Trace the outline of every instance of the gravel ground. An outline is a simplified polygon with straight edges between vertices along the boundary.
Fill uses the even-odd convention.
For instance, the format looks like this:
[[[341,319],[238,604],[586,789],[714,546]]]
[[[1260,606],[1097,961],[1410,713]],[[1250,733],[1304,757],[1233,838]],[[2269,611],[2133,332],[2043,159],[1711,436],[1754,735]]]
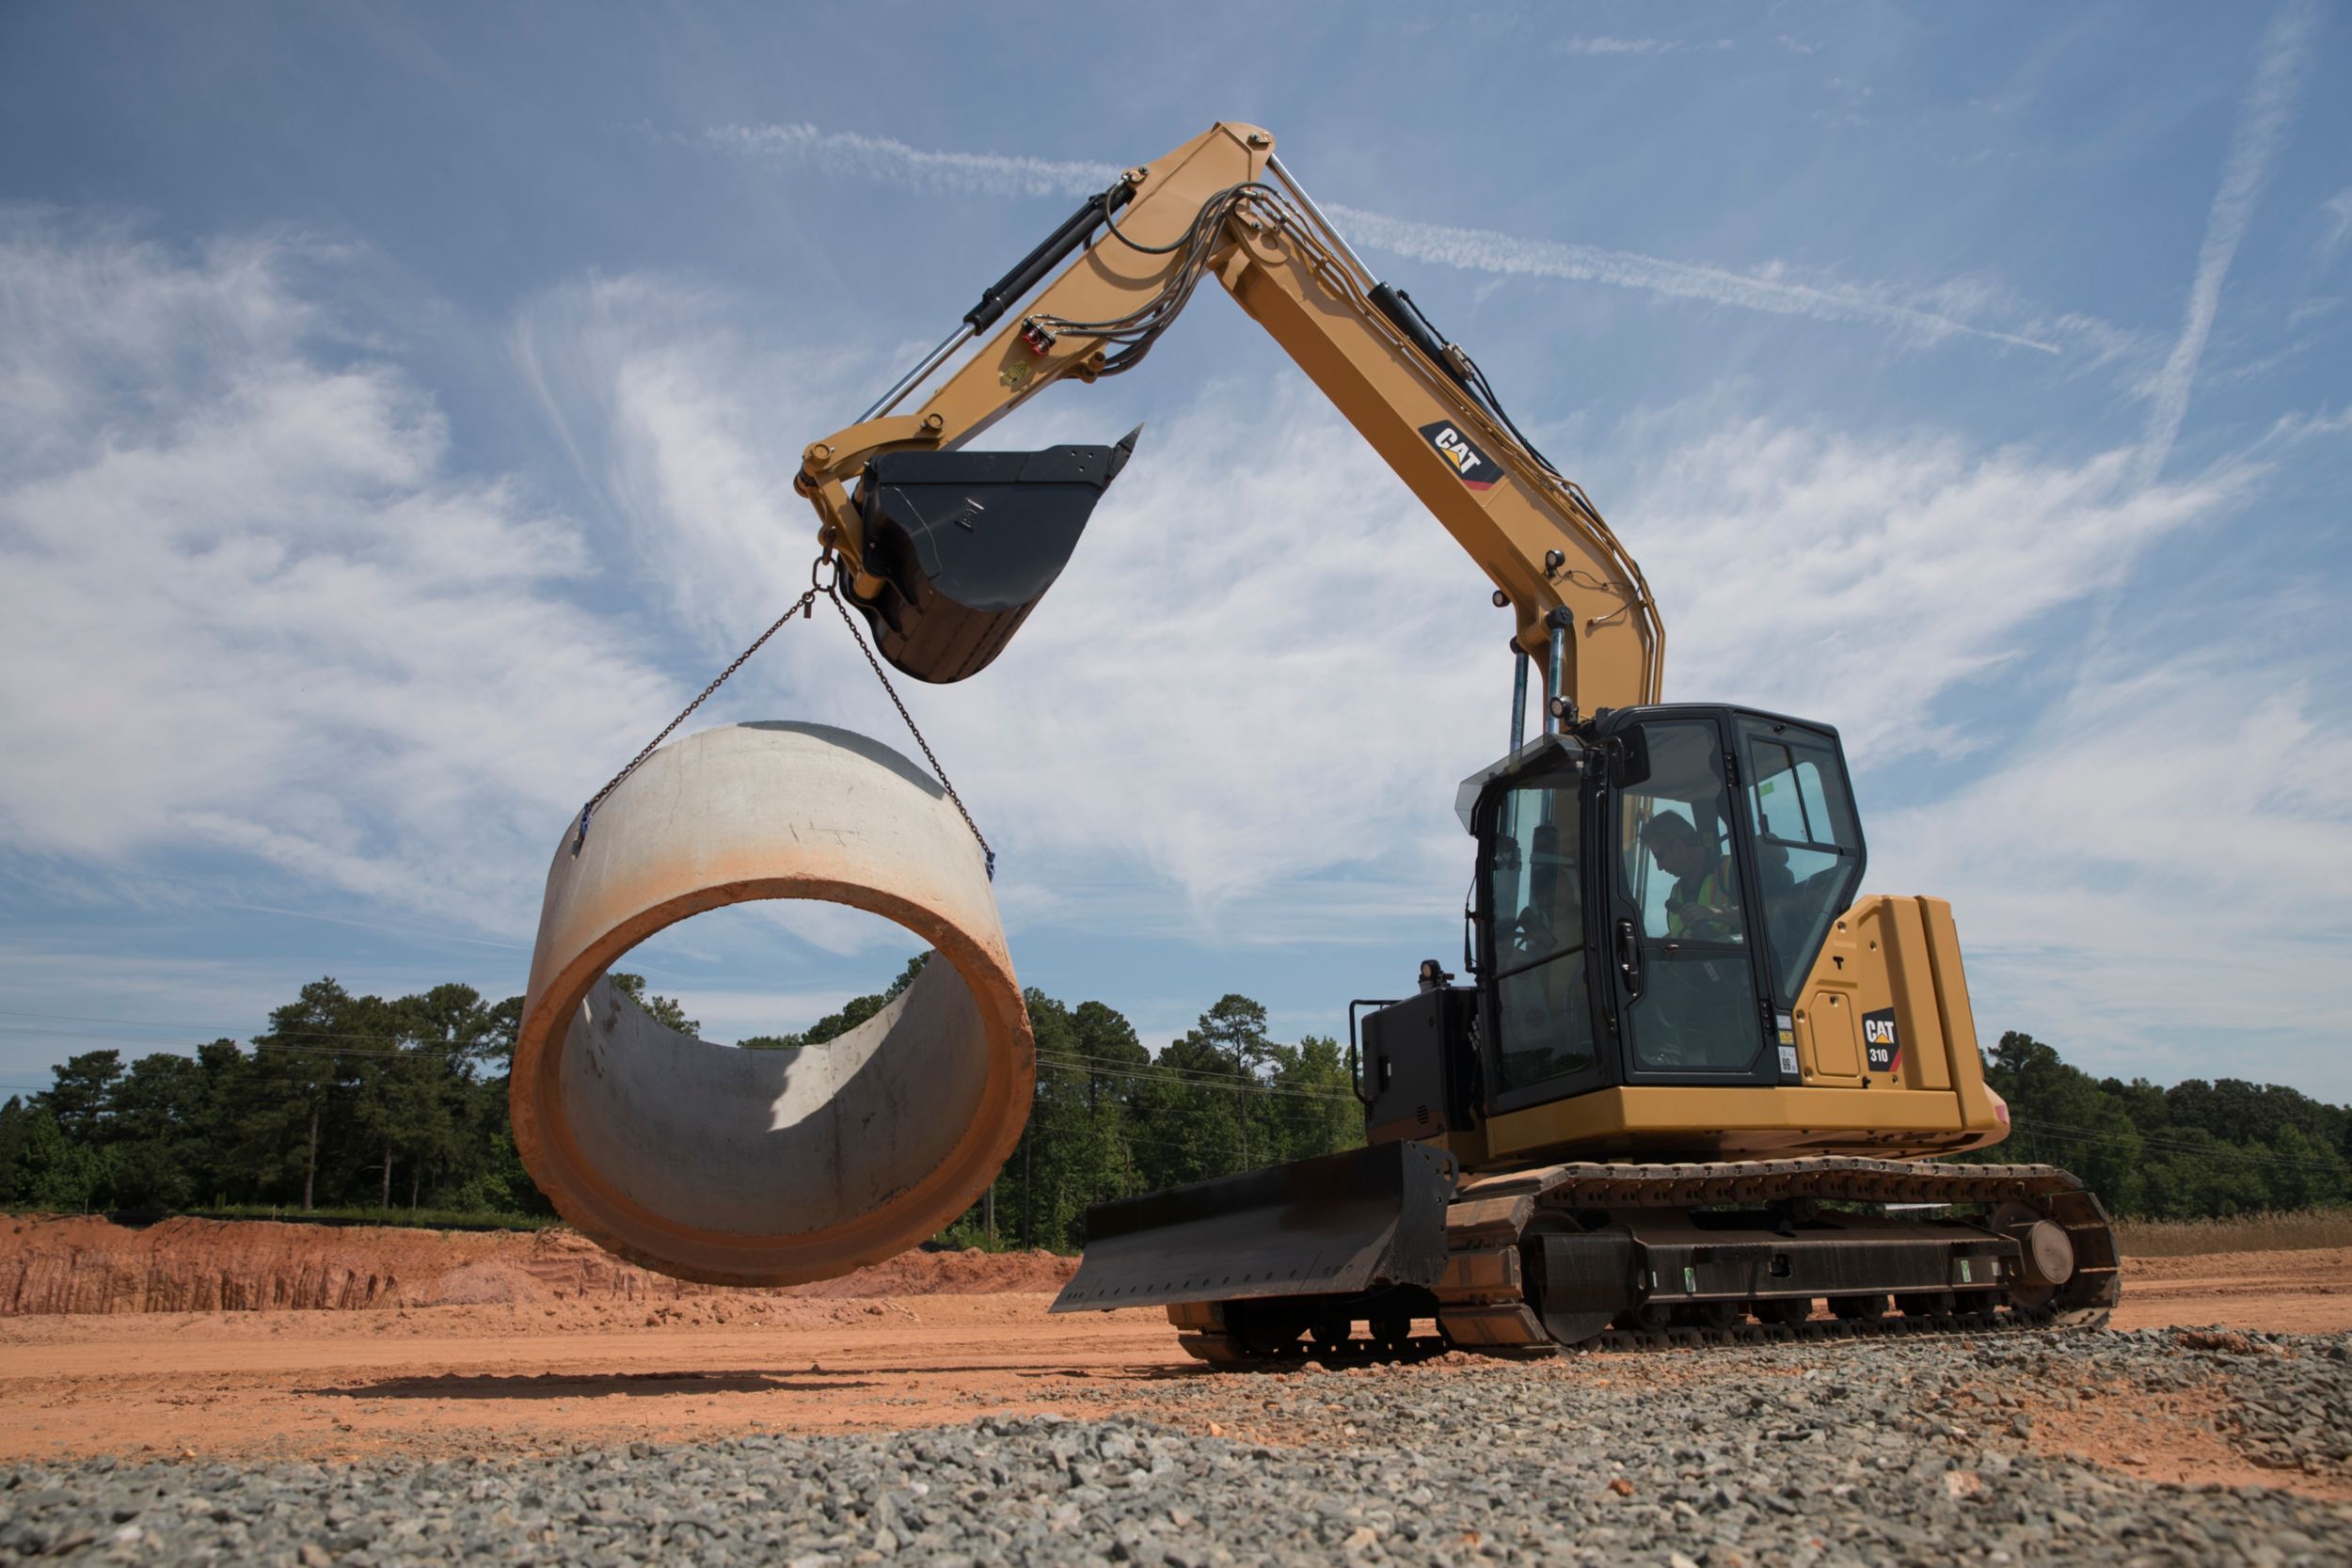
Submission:
[[[1583,1562],[1694,1568],[1971,1562],[2339,1564],[2352,1560],[2352,1338],[2153,1331],[2145,1333],[1788,1347],[1499,1364],[1458,1357],[1419,1368],[1174,1380],[1115,1394],[1129,1409],[1027,1416],[873,1437],[769,1437],[428,1464],[119,1465],[109,1460],[0,1472],[0,1560],[388,1565],[461,1560],[580,1563],[1061,1563]],[[2165,1440],[2278,1484],[2153,1484],[2127,1471]],[[2113,1466],[2037,1452],[2037,1422],[2113,1444]]]

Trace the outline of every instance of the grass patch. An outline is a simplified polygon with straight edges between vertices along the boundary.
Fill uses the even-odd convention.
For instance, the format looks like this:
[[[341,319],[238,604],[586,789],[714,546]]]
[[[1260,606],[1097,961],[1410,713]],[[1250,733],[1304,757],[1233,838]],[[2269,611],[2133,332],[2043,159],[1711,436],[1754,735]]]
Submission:
[[[2352,1208],[2276,1213],[2265,1212],[2225,1218],[2180,1221],[2120,1220],[2115,1227],[2120,1249],[2127,1257],[2175,1257],[2237,1252],[2352,1247]]]
[[[535,1231],[563,1225],[561,1218],[486,1212],[427,1209],[324,1208],[307,1212],[293,1206],[234,1205],[173,1211],[94,1211],[89,1215],[130,1226],[146,1226],[167,1218],[187,1217],[230,1222],[257,1220],[344,1227],[381,1227],[435,1229]],[[4,1212],[16,1216],[49,1217],[73,1212],[10,1205]]]
[[[302,1211],[294,1208],[246,1205],[183,1212],[190,1217],[229,1221],[259,1219],[346,1226],[451,1229],[535,1231],[563,1224],[560,1218],[484,1212],[359,1207]]]

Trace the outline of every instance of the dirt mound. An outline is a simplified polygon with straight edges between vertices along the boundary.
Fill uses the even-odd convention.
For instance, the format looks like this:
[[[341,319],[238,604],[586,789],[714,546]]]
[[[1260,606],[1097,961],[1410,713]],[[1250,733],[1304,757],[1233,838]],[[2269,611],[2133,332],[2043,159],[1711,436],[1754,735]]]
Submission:
[[[441,1276],[429,1305],[453,1306],[508,1305],[536,1302],[546,1298],[548,1291],[532,1275],[515,1264],[500,1261],[481,1261],[459,1266]]]
[[[912,1252],[841,1278],[776,1292],[729,1290],[670,1279],[619,1259],[578,1233],[558,1227],[536,1232],[447,1232],[422,1229],[175,1218],[137,1230],[88,1216],[0,1216],[0,1316],[283,1309],[358,1309],[563,1302],[650,1304],[782,1294],[834,1299],[1055,1291],[1068,1278],[1075,1261],[1040,1253]]]
[[[128,1229],[93,1217],[13,1217],[0,1223],[0,1314],[92,1313],[273,1309],[352,1309],[403,1305],[451,1270],[488,1253],[474,1244],[493,1238],[404,1229],[365,1230],[267,1222],[225,1223],[175,1217],[145,1229]]]
[[[1058,1291],[1075,1271],[1077,1259],[1042,1252],[993,1253],[971,1249],[948,1252],[912,1251],[835,1279],[789,1288],[786,1294],[825,1298],[946,1295]]]

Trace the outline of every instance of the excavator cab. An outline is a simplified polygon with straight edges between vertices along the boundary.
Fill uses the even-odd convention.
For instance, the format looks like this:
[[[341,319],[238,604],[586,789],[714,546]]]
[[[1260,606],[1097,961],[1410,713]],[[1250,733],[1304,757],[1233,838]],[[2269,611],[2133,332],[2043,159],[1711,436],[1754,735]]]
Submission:
[[[1456,806],[1479,845],[1466,946],[1475,985],[1460,986],[1445,1052],[1454,1058],[1448,1122],[1457,1128],[1619,1085],[1766,1086],[1800,1079],[1788,1022],[1834,921],[1854,901],[1867,856],[1836,731],[1778,715],[1728,707],[1678,705],[1618,709],[1570,734],[1545,734],[1463,784]],[[1402,1099],[1391,1094],[1406,1038],[1428,1028],[1418,998],[1363,1021],[1371,1135],[1419,1135],[1425,1067]]]

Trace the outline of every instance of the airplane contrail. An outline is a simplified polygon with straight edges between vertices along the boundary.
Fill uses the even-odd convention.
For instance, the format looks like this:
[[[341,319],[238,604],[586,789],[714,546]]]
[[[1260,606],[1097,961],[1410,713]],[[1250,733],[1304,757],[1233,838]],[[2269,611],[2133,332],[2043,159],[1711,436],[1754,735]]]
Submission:
[[[1594,282],[1769,313],[1889,325],[1926,341],[1965,336],[2056,355],[2058,345],[2023,335],[1980,327],[1945,313],[1896,302],[1884,291],[1834,283],[1805,283],[1583,245],[1526,238],[1498,231],[1424,223],[1356,208],[1325,204],[1358,246],[1478,273]],[[1121,166],[1103,162],[1049,160],[985,152],[923,150],[892,138],[822,130],[807,123],[712,126],[701,133],[699,144],[710,150],[783,161],[838,177],[858,177],[922,189],[1015,197],[1086,196],[1101,191],[1119,176]]]
[[[2299,92],[2308,46],[2318,18],[2311,0],[2291,0],[2273,17],[2256,49],[2254,76],[2243,103],[2208,220],[2180,334],[2167,360],[2151,384],[2152,403],[2137,466],[2141,483],[2152,483],[2161,471],[2185,420],[2196,373],[2217,312],[2221,287],[2286,134]]]

